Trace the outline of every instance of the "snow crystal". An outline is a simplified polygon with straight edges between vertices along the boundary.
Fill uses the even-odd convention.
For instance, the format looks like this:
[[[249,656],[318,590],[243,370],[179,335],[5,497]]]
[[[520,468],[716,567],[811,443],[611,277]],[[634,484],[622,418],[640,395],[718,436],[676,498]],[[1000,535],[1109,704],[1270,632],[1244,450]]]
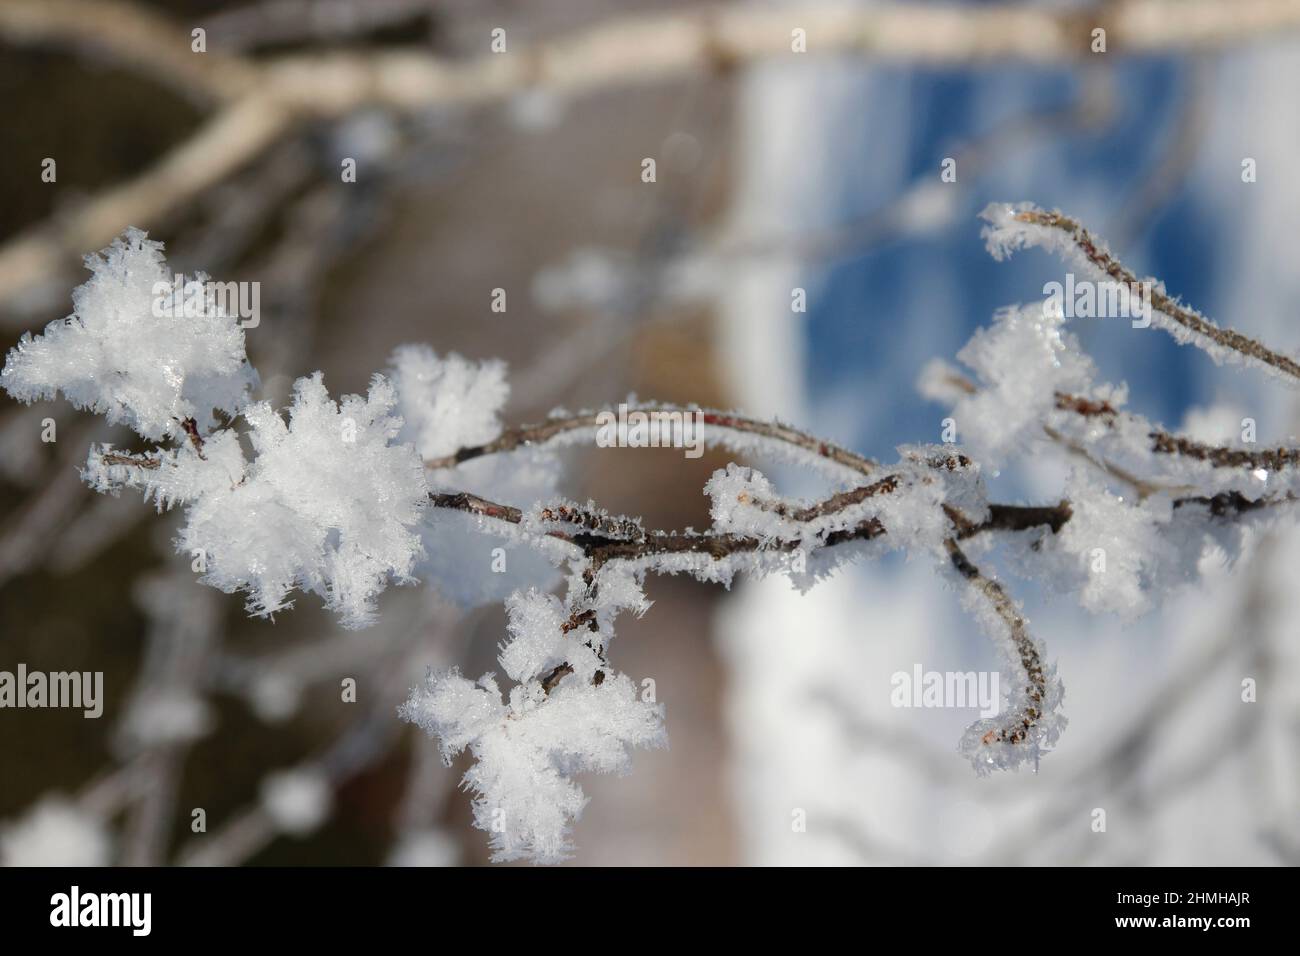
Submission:
[[[770,481],[756,469],[730,462],[725,468],[716,471],[702,489],[711,499],[710,513],[715,531],[755,537],[761,540],[772,540],[783,537],[800,537],[802,533],[795,523],[786,521],[775,509],[777,505],[797,509],[799,503],[783,501]]]
[[[1072,512],[1070,519],[1048,544],[1068,556],[1074,566],[1072,577],[1084,576],[1078,599],[1084,608],[1095,613],[1114,612],[1130,618],[1147,610],[1151,604],[1144,585],[1149,584],[1162,548],[1161,524],[1167,523],[1170,514],[1166,505],[1163,515],[1149,503],[1140,503],[1110,493],[1087,472],[1075,469],[1065,490]]]
[[[404,345],[392,353],[390,375],[399,396],[399,411],[405,422],[401,440],[412,442],[421,456],[427,459],[444,457],[464,447],[483,444],[498,436],[501,429],[499,414],[509,395],[504,363],[497,360],[475,363],[453,353],[440,358],[430,347],[422,345]]]
[[[171,451],[159,449],[151,453],[152,467],[114,461],[110,448],[93,448],[84,475],[97,491],[137,485],[162,508],[187,503],[186,523],[176,543],[179,552],[202,558],[203,581],[228,592],[247,591],[250,613],[266,616],[287,606],[289,593],[298,588],[319,594],[348,627],[362,627],[374,618],[374,599],[392,578],[401,584],[411,580],[416,560],[422,553],[418,527],[428,500],[423,465],[411,445],[394,443],[403,422],[390,414],[396,402],[395,390],[382,376],[374,376],[368,397],[346,396],[337,404],[329,398],[320,373],[297,380],[288,423],[265,402],[244,407],[255,457],[246,462],[238,436],[229,429],[208,438],[201,453],[188,444]]]
[[[92,445],[81,477],[95,491],[114,493],[122,487],[141,488],[146,501],[154,499],[160,512],[177,505],[232,489],[244,480],[247,468],[238,436],[234,431],[225,430],[213,434],[205,441],[202,454],[189,443],[170,449],[158,448],[143,455],[118,453],[108,444]],[[142,467],[140,461],[150,462]]]
[[[979,215],[988,224],[980,231],[989,253],[996,261],[1003,261],[1017,251],[1037,246],[1059,254],[1072,256],[1077,252],[1066,234],[1060,230],[1018,218],[1022,213],[1043,211],[1033,203],[989,203]],[[1099,249],[1106,251],[1104,246],[1099,245]]]
[[[641,700],[632,681],[624,675],[607,674],[599,684],[570,679],[557,684],[548,696],[536,680],[515,687],[506,702],[490,674],[474,685],[454,671],[430,675],[423,687],[415,688],[400,714],[439,739],[446,759],[468,746],[477,760],[463,780],[474,792],[475,825],[490,834],[496,862],[527,858],[543,864],[563,861],[569,853],[568,833],[588,800],[571,775],[583,771],[623,773],[629,769],[631,746],[661,747],[666,741],[662,726],[662,706]]]
[[[612,622],[619,614],[627,612],[639,617],[649,609],[652,603],[645,594],[643,589],[645,570],[634,561],[625,561],[605,565],[600,571],[597,581],[598,599],[593,602],[589,596],[591,592],[584,587],[582,565],[578,566],[569,581],[570,594],[583,594],[576,604],[580,610],[590,609],[596,614],[598,624],[606,640],[612,636]],[[666,573],[675,573],[669,565]],[[670,560],[657,555],[659,560]]]
[[[1094,377],[1094,367],[1072,334],[1065,331],[1063,316],[1038,304],[999,310],[991,327],[978,330],[957,357],[976,374],[981,387],[974,394],[963,394],[952,409],[959,439],[985,467],[999,467],[1012,454],[1023,452],[1031,439],[1042,438],[1042,423],[1054,406],[1056,392],[1086,393]]]
[[[525,594],[513,593],[507,603],[511,639],[502,646],[499,660],[506,673],[515,681],[526,681],[542,675],[561,661],[567,639],[561,628],[568,616],[561,601],[555,596],[532,590]]]
[[[112,423],[122,422],[146,438],[155,439],[179,433],[181,420],[194,417],[200,429],[212,427],[214,408],[232,416],[256,383],[256,374],[246,361],[244,335],[237,318],[226,315],[206,289],[206,277],[200,275],[174,289],[159,242],[148,240],[145,233],[132,228],[100,254],[85,259],[93,276],[73,293],[74,311],[68,318],[51,322],[42,335],[25,334],[7,356],[0,383],[14,398],[25,402],[54,398],[59,391],[77,407],[103,414]]]
[[[288,594],[295,586],[321,595],[348,627],[365,626],[374,616],[374,599],[390,578],[408,582],[421,547],[416,528],[428,499],[421,461],[409,444],[394,444],[402,420],[389,414],[397,400],[392,387],[381,375],[374,377],[368,397],[345,396],[337,406],[328,396],[320,373],[298,380],[288,423],[265,402],[245,410],[256,455],[244,483],[192,502],[179,545],[183,552],[203,551],[207,558],[206,581],[224,590],[248,590],[251,610],[266,615],[284,606]]]

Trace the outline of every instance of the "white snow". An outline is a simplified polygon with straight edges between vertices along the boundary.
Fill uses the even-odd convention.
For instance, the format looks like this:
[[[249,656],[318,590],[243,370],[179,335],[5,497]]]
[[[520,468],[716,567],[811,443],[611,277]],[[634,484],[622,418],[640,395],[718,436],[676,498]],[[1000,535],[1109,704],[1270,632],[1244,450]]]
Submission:
[[[104,415],[111,423],[121,422],[150,440],[178,434],[181,420],[194,417],[202,429],[212,426],[214,409],[231,415],[241,407],[258,378],[245,357],[244,335],[237,318],[226,315],[205,290],[206,276],[198,276],[158,296],[155,285],[171,286],[174,278],[167,269],[161,243],[149,240],[143,231],[131,229],[98,255],[85,258],[93,276],[73,293],[74,311],[67,319],[54,321],[39,335],[26,334],[8,354],[0,382],[13,398],[26,402],[63,395],[77,407]]]

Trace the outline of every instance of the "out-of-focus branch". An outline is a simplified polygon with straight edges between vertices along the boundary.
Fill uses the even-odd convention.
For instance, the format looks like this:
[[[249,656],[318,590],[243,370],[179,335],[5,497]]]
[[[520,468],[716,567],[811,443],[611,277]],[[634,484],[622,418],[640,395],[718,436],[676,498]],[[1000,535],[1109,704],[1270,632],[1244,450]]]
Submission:
[[[154,225],[173,209],[222,181],[284,134],[295,118],[268,90],[248,95],[219,110],[191,136],[140,176],[94,196],[70,215],[43,222],[0,247],[0,302],[9,299],[58,269],[76,250],[99,249],[130,224]]]
[[[884,3],[864,7],[824,3],[772,8],[722,3],[656,14],[620,16],[570,37],[528,51],[524,59],[533,61],[522,77],[517,66],[501,67],[512,58],[486,56],[447,66],[427,56],[418,57],[452,83],[432,85],[422,94],[426,102],[444,102],[447,95],[476,96],[462,80],[489,73],[506,82],[528,78],[567,93],[599,89],[606,85],[655,79],[719,64],[739,64],[791,51],[791,30],[804,29],[810,54],[849,53],[891,59],[953,64],[1002,59],[1047,63],[1091,57],[1092,30],[1105,29],[1108,52],[1131,53],[1213,48],[1300,27],[1300,3],[1291,0],[1125,0],[1086,10],[1046,9],[1008,2],[981,5]],[[164,60],[181,73],[216,72],[215,64],[199,67],[181,62],[190,49],[188,31],[123,0],[8,0],[0,20],[0,32],[11,42],[78,42],[141,69],[161,72]],[[204,77],[198,85],[237,87],[249,79]],[[371,53],[363,58],[381,64],[385,55]],[[231,57],[237,68],[248,63]]]
[[[1212,63],[1205,58],[1198,58],[1191,65],[1182,102],[1160,158],[1149,170],[1123,203],[1115,224],[1107,228],[1108,236],[1117,247],[1124,249],[1153,222],[1164,205],[1186,180],[1200,152],[1199,147],[1206,137],[1210,122],[1210,94],[1213,89],[1215,72]]]
[[[771,9],[731,5],[614,19],[579,33],[521,50],[452,61],[421,52],[397,51],[296,55],[256,61],[232,55],[192,52],[187,30],[120,0],[11,0],[0,7],[0,37],[13,44],[65,44],[86,48],[224,105],[189,139],[135,179],[97,197],[62,221],[42,224],[0,248],[0,302],[17,295],[69,256],[104,245],[127,225],[152,227],[168,212],[225,178],[299,123],[340,117],[367,105],[407,111],[486,105],[531,92],[568,96],[799,55],[792,51],[792,30],[804,30],[809,55],[839,54],[948,64],[1006,60],[1052,63],[1091,56],[1092,29],[1106,28],[1108,55],[1222,45],[1300,27],[1300,0],[1239,0],[1231,5],[1202,0],[1132,0],[1093,11],[1049,10],[1006,4],[980,6],[883,4],[865,7],[826,5]]]
[[[0,40],[19,47],[36,45],[66,47],[91,54],[152,77],[166,85],[176,87],[198,99],[230,102],[255,87],[259,68],[240,58],[214,53],[194,54],[189,30],[144,6],[124,0],[8,0],[0,6]]]
[[[40,489],[25,500],[0,526],[0,584],[5,583],[43,560],[58,534],[71,521],[78,511],[84,494],[84,486],[75,467],[84,461],[84,449],[87,443],[105,437],[105,432],[97,422],[79,427],[69,441],[57,443],[60,451],[55,464],[50,467]]]
[[[391,720],[392,711],[408,687],[412,676],[426,666],[431,652],[440,659],[447,653],[442,646],[454,634],[458,616],[446,605],[430,604],[395,634],[400,644],[386,654],[369,657],[371,702],[361,720],[352,723],[318,755],[300,765],[299,770],[317,778],[332,790],[372,767],[391,751],[400,738],[400,726]],[[175,862],[182,866],[235,866],[255,856],[281,834],[283,828],[263,799],[234,812],[213,834],[192,838],[180,847]]]
[[[263,0],[239,4],[230,9],[217,10],[201,23],[221,50],[242,49],[278,44],[350,40],[374,30],[394,26],[446,6],[444,0]]]

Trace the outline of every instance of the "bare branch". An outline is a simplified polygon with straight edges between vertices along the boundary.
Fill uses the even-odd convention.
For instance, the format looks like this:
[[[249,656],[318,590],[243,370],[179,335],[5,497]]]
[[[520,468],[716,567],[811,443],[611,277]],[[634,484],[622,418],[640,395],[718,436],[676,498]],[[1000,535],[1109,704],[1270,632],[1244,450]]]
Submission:
[[[85,46],[224,106],[193,136],[134,179],[92,199],[63,221],[42,223],[0,247],[0,302],[20,293],[71,256],[104,245],[126,225],[152,228],[168,213],[226,177],[303,122],[341,118],[362,107],[385,107],[403,112],[498,103],[532,91],[568,96],[704,72],[716,72],[789,55],[792,26],[806,30],[808,49],[819,55],[848,54],[933,63],[962,63],[1009,59],[1051,64],[1088,55],[1091,30],[1102,25],[1114,51],[1151,52],[1222,45],[1300,27],[1300,0],[1236,0],[1230,5],[1208,0],[1134,0],[1097,11],[1045,10],[1012,4],[916,6],[896,3],[859,7],[822,4],[772,10],[739,4],[615,19],[511,56],[483,55],[453,62],[420,52],[388,50],[283,56],[261,61],[216,53],[192,54],[188,32],[123,0],[9,0],[0,6],[0,35],[11,43]]]
[[[194,54],[189,33],[172,20],[154,13],[149,6],[121,0],[8,0],[0,6],[0,39],[14,45],[53,45],[88,51],[202,99],[228,103],[256,86],[258,69],[248,61],[214,52]]]

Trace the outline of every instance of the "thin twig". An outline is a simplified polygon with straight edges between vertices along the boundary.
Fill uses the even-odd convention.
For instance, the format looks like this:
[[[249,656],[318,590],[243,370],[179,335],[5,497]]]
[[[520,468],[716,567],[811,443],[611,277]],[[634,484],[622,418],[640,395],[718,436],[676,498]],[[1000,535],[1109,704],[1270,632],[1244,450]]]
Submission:
[[[998,582],[984,575],[966,556],[953,538],[944,542],[953,565],[961,576],[979,593],[983,596],[1008,629],[1009,637],[1029,685],[1025,690],[1029,703],[1002,726],[988,731],[981,740],[985,745],[999,742],[1017,744],[1024,742],[1042,716],[1047,694],[1047,676],[1040,652],[1029,633],[1027,624],[1015,604]]]
[[[779,422],[764,421],[727,413],[667,404],[637,406],[630,411],[642,412],[649,416],[666,415],[699,416],[704,425],[723,430],[775,440],[865,475],[874,473],[879,468],[875,462],[835,444],[812,436]],[[513,451],[521,447],[543,447],[549,442],[582,430],[596,430],[602,424],[598,414],[585,414],[551,419],[545,422],[506,429],[496,439],[478,446],[465,447],[447,456],[426,460],[426,468],[433,470],[446,469],[479,457]]]
[[[1157,283],[1150,283],[1149,299],[1151,307],[1184,329],[1223,348],[1271,367],[1300,381],[1300,364],[1290,357],[1270,349],[1261,343],[1230,328],[1222,328],[1209,319],[1171,297]],[[1056,230],[1065,234],[1081,255],[1094,266],[1114,280],[1132,289],[1142,288],[1142,283],[1135,274],[1122,264],[1079,222],[1058,212],[1032,209],[1018,212],[1015,217],[1019,221]]]

